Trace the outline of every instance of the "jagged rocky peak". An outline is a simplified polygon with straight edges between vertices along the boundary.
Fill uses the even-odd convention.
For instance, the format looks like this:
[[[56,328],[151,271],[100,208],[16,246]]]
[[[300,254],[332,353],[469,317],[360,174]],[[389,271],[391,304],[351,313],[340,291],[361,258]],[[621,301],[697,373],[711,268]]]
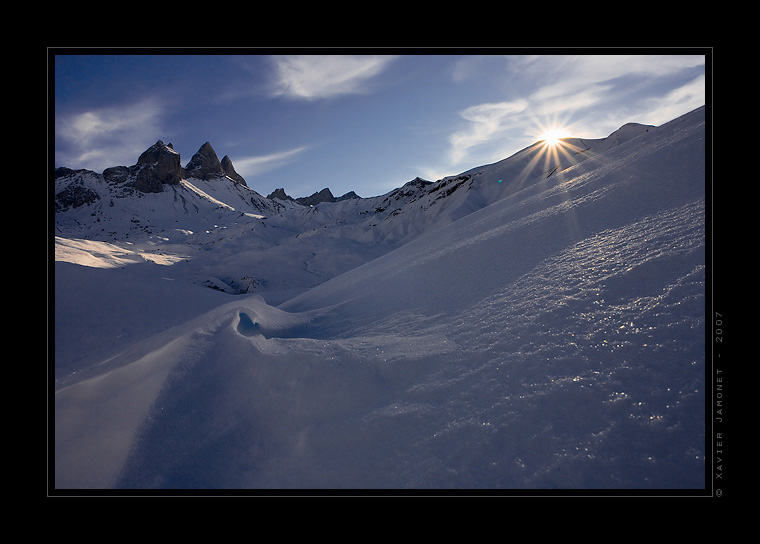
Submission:
[[[170,143],[165,145],[160,139],[156,143],[144,151],[138,158],[137,165],[152,165],[168,159],[172,162],[179,162],[179,154],[173,149],[173,145]]]
[[[171,144],[166,145],[160,140],[140,155],[137,165],[138,169],[134,187],[144,192],[162,192],[162,184],[179,185],[182,178],[181,172],[180,157]]]
[[[294,201],[294,199],[285,193],[284,188],[277,188],[271,193],[266,197],[270,200],[276,198],[281,200],[290,201]]]
[[[340,201],[354,199],[358,199],[362,198],[353,191],[350,191],[337,198],[336,201]]]
[[[323,202],[335,202],[336,200],[332,194],[329,188],[324,189],[315,193],[308,197],[303,197],[295,199],[298,203],[305,205],[310,206],[316,205]]]
[[[130,167],[118,166],[107,168],[102,173],[104,180],[110,183],[128,183],[141,192],[149,193],[162,192],[162,184],[178,185],[183,177],[179,154],[173,148],[172,144],[165,144],[159,140],[141,154],[136,164]]]
[[[223,177],[225,174],[220,161],[210,143],[206,142],[198,150],[185,167],[185,177],[206,180]]]
[[[324,202],[336,202],[353,199],[359,199],[362,198],[353,191],[350,191],[339,197],[335,198],[328,187],[307,197],[300,197],[295,199],[285,193],[284,188],[277,188],[266,197],[271,200],[275,198],[288,201],[293,201],[306,206],[312,206]]]
[[[205,142],[187,164],[184,170],[184,177],[208,180],[222,178],[226,176],[236,183],[247,187],[247,183],[241,175],[237,173],[229,156],[225,155],[220,162],[215,151],[209,142]]]
[[[226,154],[221,161],[221,167],[225,175],[231,179],[236,183],[247,186],[245,179],[239,174],[235,170],[231,160]]]
[[[107,168],[102,172],[102,180],[113,185],[123,185],[144,193],[158,193],[163,191],[163,185],[179,185],[182,179],[191,177],[206,180],[226,177],[239,184],[248,187],[245,179],[235,171],[232,162],[227,155],[220,162],[210,143],[206,142],[192,158],[185,169],[181,167],[180,156],[171,143],[165,144],[159,140],[138,157],[137,163],[131,166],[115,166]],[[55,180],[71,177],[78,172],[61,166],[55,173]],[[77,204],[84,195],[77,194],[68,199]]]

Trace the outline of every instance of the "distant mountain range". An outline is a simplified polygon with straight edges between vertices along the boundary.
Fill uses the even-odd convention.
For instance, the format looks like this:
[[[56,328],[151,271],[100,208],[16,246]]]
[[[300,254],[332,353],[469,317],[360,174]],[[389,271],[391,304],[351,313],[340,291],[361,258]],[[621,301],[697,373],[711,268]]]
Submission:
[[[215,151],[209,142],[203,144],[185,167],[181,167],[179,154],[175,151],[171,143],[165,144],[159,140],[140,155],[135,166],[116,166],[107,168],[99,175],[106,183],[136,190],[142,193],[163,193],[165,185],[178,186],[183,179],[212,180],[227,180],[248,187],[245,179],[237,173],[231,160],[226,154],[220,162]],[[98,179],[98,173],[88,170],[73,170],[64,166],[55,170],[55,180],[66,184],[65,188],[56,192],[56,211],[63,211],[71,206],[75,207],[94,203],[100,196],[99,192],[86,188],[80,183],[65,183],[84,174],[93,179]],[[337,198],[326,188],[307,197],[292,198],[280,187],[270,194],[267,198],[294,202],[306,206],[310,206],[325,202],[335,202],[349,199],[360,198],[353,190]]]
[[[276,198],[282,200],[294,201],[302,205],[311,206],[325,202],[336,202],[344,200],[360,198],[353,190],[339,197],[335,198],[329,188],[324,188],[323,190],[314,193],[308,197],[293,198],[286,194],[283,188],[278,188],[266,197],[272,199]]]

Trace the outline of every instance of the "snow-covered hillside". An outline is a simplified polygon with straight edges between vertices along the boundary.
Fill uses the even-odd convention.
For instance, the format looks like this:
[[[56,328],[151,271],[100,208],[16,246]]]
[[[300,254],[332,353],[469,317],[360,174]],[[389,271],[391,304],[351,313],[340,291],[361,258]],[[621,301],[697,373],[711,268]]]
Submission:
[[[605,140],[569,139],[555,156],[538,143],[505,160],[432,183],[415,180],[383,196],[306,206],[276,200],[260,203],[245,186],[190,179],[161,192],[86,204],[58,213],[55,270],[55,488],[182,489],[700,489],[705,487],[705,112],[702,108],[659,127],[628,124]],[[106,188],[93,176],[78,181],[95,192]]]

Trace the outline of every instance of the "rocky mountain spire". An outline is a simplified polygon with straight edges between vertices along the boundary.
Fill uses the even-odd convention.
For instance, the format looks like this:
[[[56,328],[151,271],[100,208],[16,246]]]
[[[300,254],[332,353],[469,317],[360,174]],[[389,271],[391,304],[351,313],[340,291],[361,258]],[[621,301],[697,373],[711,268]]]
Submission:
[[[161,184],[179,185],[181,177],[180,157],[170,144],[166,145],[159,139],[155,144],[141,154],[136,165],[138,168],[135,183],[135,188],[144,192],[162,192]]]
[[[214,150],[208,141],[202,145],[198,151],[191,159],[185,168],[185,177],[206,180],[221,177],[225,175],[220,162]]]
[[[179,154],[174,150],[172,144],[165,144],[159,139],[155,144],[141,154],[136,165],[130,167],[118,166],[108,168],[103,171],[103,179],[110,183],[130,183],[139,191],[149,193],[162,192],[162,184],[178,185],[182,177],[182,171]]]
[[[221,167],[225,175],[227,176],[237,183],[242,185],[247,186],[245,179],[239,174],[235,170],[231,160],[226,154],[221,161]]]
[[[145,193],[161,192],[163,184],[178,185],[183,178],[193,178],[205,180],[218,179],[228,177],[236,183],[247,187],[245,180],[235,170],[231,160],[226,156],[220,162],[209,141],[203,144],[184,169],[181,166],[179,153],[175,151],[171,143],[165,144],[159,139],[155,144],[147,149],[140,155],[136,164],[130,167],[122,166],[116,166],[105,169],[102,174],[105,181],[111,184],[125,184]]]

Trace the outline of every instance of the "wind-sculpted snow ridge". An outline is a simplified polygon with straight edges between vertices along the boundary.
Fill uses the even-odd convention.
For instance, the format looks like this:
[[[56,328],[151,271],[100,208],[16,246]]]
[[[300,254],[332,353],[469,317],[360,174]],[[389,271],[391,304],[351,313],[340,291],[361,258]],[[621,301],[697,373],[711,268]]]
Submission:
[[[139,275],[128,293],[150,292],[155,313],[168,312],[160,321],[138,312],[137,303],[124,294],[122,312],[112,317],[140,325],[143,335],[121,346],[99,346],[100,358],[67,359],[67,371],[57,376],[55,402],[55,488],[243,490],[457,490],[512,489],[699,490],[705,487],[705,177],[705,116],[702,108],[660,127],[623,131],[617,144],[588,142],[579,152],[585,160],[556,164],[522,181],[518,176],[533,159],[527,154],[433,184],[419,183],[373,201],[378,219],[399,220],[401,213],[391,215],[396,196],[437,224],[276,306],[255,295],[231,296],[205,290],[210,298],[191,299],[171,267],[145,262],[128,265]],[[310,207],[303,215],[359,213],[365,198]],[[128,278],[128,268],[87,269],[89,277]],[[59,262],[66,284],[76,286],[83,267]],[[311,234],[311,242],[328,249],[334,237]],[[165,296],[143,279],[165,277]],[[118,332],[118,323],[102,322],[103,331]],[[80,334],[61,314],[64,331]],[[431,211],[446,200],[448,215]]]
[[[333,309],[293,314],[269,306],[257,295],[221,307],[131,347],[127,352],[102,363],[96,374],[66,385],[56,392],[56,488],[264,488],[332,485],[330,472],[318,477],[318,466],[333,462],[333,418],[353,417],[355,411],[382,403],[388,392],[414,382],[414,376],[425,371],[424,365],[406,366],[422,354],[426,357],[445,351],[447,342],[436,336],[373,336],[344,339],[325,338],[319,325]]]

